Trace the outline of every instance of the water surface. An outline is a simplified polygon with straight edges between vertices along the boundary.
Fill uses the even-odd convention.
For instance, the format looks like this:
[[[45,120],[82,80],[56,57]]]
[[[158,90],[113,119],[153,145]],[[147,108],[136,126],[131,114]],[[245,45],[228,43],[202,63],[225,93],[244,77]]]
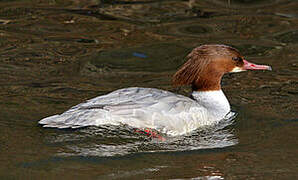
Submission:
[[[298,2],[285,0],[239,0],[227,1],[223,0],[201,1],[114,1],[34,1],[21,0],[17,1],[1,1],[0,6],[0,161],[0,179],[77,178],[102,179],[277,179],[296,179],[298,175],[298,145],[297,141],[298,119],[297,114],[298,50]],[[239,49],[249,61],[273,66],[273,72],[244,72],[225,76],[222,85],[234,111],[238,113],[237,117],[230,121],[225,121],[216,126],[199,129],[191,134],[169,138],[164,143],[135,133],[130,127],[107,126],[103,127],[90,127],[73,130],[46,129],[37,125],[38,119],[63,112],[72,106],[91,98],[120,88],[135,86],[160,88],[187,95],[190,89],[186,87],[178,89],[171,86],[171,76],[184,61],[184,57],[192,48],[207,43],[228,44]]]

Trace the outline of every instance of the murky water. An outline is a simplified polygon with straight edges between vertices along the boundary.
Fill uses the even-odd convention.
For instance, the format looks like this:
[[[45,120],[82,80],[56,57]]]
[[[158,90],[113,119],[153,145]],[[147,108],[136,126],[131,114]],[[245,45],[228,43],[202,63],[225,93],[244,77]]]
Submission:
[[[0,179],[39,179],[43,178],[56,179],[74,178],[103,179],[292,179],[298,178],[298,119],[297,115],[298,103],[297,93],[298,71],[298,10],[298,2],[286,0],[242,0],[162,1],[83,1],[54,1],[20,0],[20,1],[0,1],[0,170]],[[248,72],[228,75],[223,78],[223,88],[234,110],[239,114],[235,119],[223,122],[217,126],[199,129],[195,132],[184,136],[169,138],[164,143],[134,133],[129,127],[91,127],[74,130],[43,129],[36,124],[41,118],[62,112],[82,101],[124,87],[138,86],[159,88],[185,94],[189,92],[188,88],[176,89],[171,86],[171,76],[184,61],[184,56],[194,47],[207,43],[219,43],[231,45],[239,49],[250,61],[272,65],[273,72]]]

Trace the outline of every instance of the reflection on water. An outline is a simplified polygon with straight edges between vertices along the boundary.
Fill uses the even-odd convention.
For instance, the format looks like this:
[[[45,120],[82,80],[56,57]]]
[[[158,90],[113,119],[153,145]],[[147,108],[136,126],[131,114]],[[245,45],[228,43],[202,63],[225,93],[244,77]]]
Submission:
[[[129,171],[125,171],[115,172],[104,176],[100,176],[100,178],[105,179],[112,179],[127,178],[132,177],[137,175],[141,175],[146,173],[149,172],[157,172],[163,168],[165,168],[161,166],[161,167],[156,166],[158,167],[150,168],[146,168],[137,170]]]
[[[156,167],[143,169],[130,171],[122,171],[114,173],[109,174],[104,176],[100,176],[100,178],[107,179],[113,179],[126,178],[133,177],[137,175],[140,175],[145,174],[148,172],[153,172],[157,173],[164,168],[167,168],[164,166],[158,166]],[[224,178],[223,176],[219,175],[212,175],[208,176],[204,176],[194,177],[190,179],[199,180],[223,180]],[[178,179],[185,180],[189,180],[189,178],[180,178]],[[213,174],[219,174],[217,173],[219,172],[215,173]],[[208,167],[211,168],[213,167]],[[208,169],[207,167],[206,169]]]
[[[171,137],[165,136],[166,140],[162,141],[148,137],[136,134],[134,129],[126,126],[114,126],[94,127],[90,127],[74,130],[57,130],[55,133],[45,137],[47,142],[48,142],[53,146],[63,146],[63,151],[57,153],[58,156],[97,156],[101,157],[110,156],[122,156],[127,154],[145,152],[183,151],[216,148],[221,148],[234,145],[239,142],[233,133],[233,129],[231,126],[234,122],[235,113],[231,113],[228,119],[224,119],[219,123],[213,126],[205,127],[201,128],[190,134],[182,136],[177,136]]]

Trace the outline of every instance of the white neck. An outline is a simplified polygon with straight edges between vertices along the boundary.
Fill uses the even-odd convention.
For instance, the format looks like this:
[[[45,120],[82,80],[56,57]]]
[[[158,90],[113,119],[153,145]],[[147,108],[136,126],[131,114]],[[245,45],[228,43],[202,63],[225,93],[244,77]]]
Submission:
[[[198,103],[206,108],[208,112],[210,120],[212,119],[213,120],[218,121],[223,119],[230,111],[230,105],[227,99],[222,90],[217,90],[213,91],[194,91],[192,94],[193,97]]]

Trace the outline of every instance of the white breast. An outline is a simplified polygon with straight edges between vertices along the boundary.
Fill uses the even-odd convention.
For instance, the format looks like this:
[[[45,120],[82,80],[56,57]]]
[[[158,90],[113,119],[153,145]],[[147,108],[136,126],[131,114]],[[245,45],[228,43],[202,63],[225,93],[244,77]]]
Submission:
[[[194,100],[190,98],[172,93],[167,91],[151,88],[139,88],[135,87],[131,88],[121,89],[110,93],[106,95],[97,97],[77,105],[60,115],[56,115],[42,119],[38,122],[45,127],[70,128],[74,128],[93,125],[98,126],[106,124],[117,125],[124,124],[138,128],[152,128],[170,135],[180,135],[194,130],[201,126],[211,124],[222,119],[230,110],[229,104],[222,91],[198,92],[193,93]]]
[[[230,105],[227,99],[222,90],[217,90],[215,91],[207,91],[193,92],[192,95],[200,105],[206,108],[208,112],[208,116],[210,120],[218,121],[222,119],[230,112]]]

